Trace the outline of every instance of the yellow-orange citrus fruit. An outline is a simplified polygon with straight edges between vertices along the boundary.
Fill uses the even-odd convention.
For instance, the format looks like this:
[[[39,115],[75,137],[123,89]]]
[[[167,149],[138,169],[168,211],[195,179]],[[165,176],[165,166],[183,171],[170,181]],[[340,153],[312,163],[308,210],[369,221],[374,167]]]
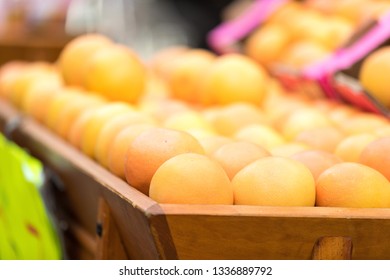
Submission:
[[[374,97],[386,107],[390,107],[390,94],[389,96],[390,86],[388,80],[387,74],[390,70],[390,47],[382,47],[368,55],[363,62],[359,74],[359,79],[365,89]]]
[[[361,133],[359,134],[354,134],[347,137],[342,140],[336,147],[334,151],[334,154],[341,158],[343,161],[350,162],[359,162],[360,155],[365,147],[371,142],[378,138],[376,135],[368,133]]]
[[[85,86],[88,90],[99,93],[106,97],[108,99],[115,101],[122,101],[132,103],[137,102],[144,93],[146,87],[147,73],[146,68],[138,56],[130,49],[124,46],[118,45],[111,45],[108,47],[102,48],[96,51],[90,59],[85,74]]]
[[[74,86],[83,86],[83,82],[84,76],[88,62],[91,56],[98,50],[102,48],[105,48],[112,44],[112,41],[107,37],[103,35],[99,34],[92,33],[88,34],[81,35],[72,40],[66,44],[59,57],[58,65],[66,84]]]
[[[258,124],[251,124],[240,129],[234,134],[234,138],[238,140],[251,142],[261,146],[267,149],[271,149],[278,146],[283,144],[286,142],[284,138],[280,133],[270,126],[266,125]]]
[[[199,93],[207,100],[202,103],[207,105],[212,104],[228,104],[236,102],[247,102],[257,105],[261,104],[266,94],[268,76],[264,68],[253,60],[243,55],[237,54],[228,54],[218,57],[204,74],[200,83]]]
[[[233,189],[230,180],[221,166],[216,162],[212,160],[207,156],[194,153],[187,153],[174,156],[163,163],[156,171],[152,179],[151,179],[149,196],[156,201],[160,203],[179,204],[233,204]]]
[[[138,135],[130,144],[126,152],[125,171],[126,180],[129,184],[147,195],[149,192],[150,181],[153,175],[161,164],[173,156],[184,153],[195,153],[204,154],[203,148],[195,138],[186,132],[164,128],[151,128]]]
[[[322,173],[318,178],[316,186],[316,205],[319,206],[342,207],[363,207],[375,208],[390,207],[390,182],[381,173],[374,169],[363,164],[351,162],[345,162],[334,165]]]
[[[302,131],[295,136],[294,141],[306,144],[314,148],[330,152],[334,152],[336,147],[346,136],[341,130],[336,127],[328,126],[330,127],[322,127],[314,128]]]
[[[389,167],[390,161],[390,137],[388,136],[386,137],[382,137],[370,142],[366,146],[362,151],[360,155],[359,162],[368,166],[380,172],[390,181],[390,171]]]
[[[273,24],[269,24],[263,26],[252,34],[247,40],[245,44],[245,53],[250,57],[261,64],[261,65],[268,66],[278,60],[281,54],[287,46],[289,44],[290,38],[288,30],[279,25]]]
[[[125,180],[125,165],[126,153],[128,148],[130,144],[138,135],[147,130],[151,128],[155,127],[155,125],[143,123],[141,124],[134,124],[127,127],[122,130],[116,135],[115,135],[109,148],[108,155],[108,168],[112,173],[121,178]]]
[[[343,161],[337,156],[330,152],[322,150],[318,150],[312,149],[314,150],[307,150],[300,152],[296,153],[290,157],[293,159],[302,162],[305,166],[309,168],[315,180],[316,180],[322,172],[334,165]]]
[[[187,51],[179,56],[172,64],[170,74],[168,79],[168,83],[170,87],[172,96],[175,98],[191,103],[201,103],[199,92],[199,80],[215,59],[217,57],[212,52],[201,49],[193,49]]]
[[[238,141],[236,142],[228,143],[222,146],[210,156],[219,162],[226,172],[229,178],[232,179],[236,174],[240,170],[250,163],[262,157],[271,155],[269,151],[262,147],[253,143],[242,141]]]
[[[98,135],[94,151],[94,157],[99,163],[105,167],[108,167],[110,148],[112,144],[113,140],[119,132],[128,127],[135,124],[141,124],[141,123],[154,125],[156,123],[151,117],[138,111],[129,111],[124,114],[120,114],[109,119],[102,127]]]
[[[299,162],[288,158],[270,156],[261,158],[253,162],[242,169],[235,176],[232,181],[234,192],[234,203],[244,205],[284,206],[314,206],[315,202],[315,184],[314,179],[310,171],[306,166]]]
[[[246,126],[252,124],[265,124],[268,122],[266,117],[263,111],[258,107],[252,104],[240,102],[230,104],[222,107],[218,107],[214,113],[209,115],[205,115],[206,119],[212,124],[217,132],[225,136],[233,136],[237,131]]]

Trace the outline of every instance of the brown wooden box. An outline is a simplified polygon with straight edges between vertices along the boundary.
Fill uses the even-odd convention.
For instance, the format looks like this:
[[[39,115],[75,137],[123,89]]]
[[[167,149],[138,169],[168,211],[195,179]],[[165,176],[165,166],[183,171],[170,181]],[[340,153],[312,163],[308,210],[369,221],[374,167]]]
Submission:
[[[284,259],[390,259],[390,209],[360,209],[305,207],[216,206],[212,205],[168,205],[158,204],[103,168],[92,160],[88,158],[33,120],[23,116],[5,102],[0,100],[0,131],[5,131],[10,138],[44,163],[50,174],[49,194],[56,207],[52,209],[59,222],[67,252],[66,258],[75,259],[265,259],[279,260]]]

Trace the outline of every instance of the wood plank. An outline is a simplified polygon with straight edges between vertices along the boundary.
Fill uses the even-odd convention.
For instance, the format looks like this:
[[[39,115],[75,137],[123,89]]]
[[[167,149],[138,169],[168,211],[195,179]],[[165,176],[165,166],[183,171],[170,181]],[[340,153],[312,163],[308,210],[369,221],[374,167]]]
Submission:
[[[322,237],[317,240],[313,249],[312,259],[317,260],[350,260],[352,257],[352,239],[349,237],[332,237]]]

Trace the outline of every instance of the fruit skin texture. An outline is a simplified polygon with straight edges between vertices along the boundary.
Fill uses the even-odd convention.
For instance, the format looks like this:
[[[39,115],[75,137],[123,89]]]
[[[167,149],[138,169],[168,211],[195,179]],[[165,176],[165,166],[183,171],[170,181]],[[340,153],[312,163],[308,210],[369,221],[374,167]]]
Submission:
[[[208,97],[206,102],[201,102],[206,105],[213,104],[228,104],[236,102],[247,102],[257,105],[261,104],[266,94],[266,87],[268,76],[263,68],[253,60],[243,55],[235,54],[227,54],[221,56],[216,59],[205,73],[200,83],[200,87],[199,91],[201,96]]]
[[[314,179],[309,169],[300,162],[287,158],[271,156],[265,157],[253,162],[242,169],[235,176],[232,181],[234,192],[234,203],[242,205],[282,206],[314,206],[315,202],[315,184]]]
[[[370,167],[375,169],[380,172],[390,181],[390,137],[382,137],[371,142],[363,149],[360,155],[359,162]]]
[[[125,174],[126,180],[129,184],[147,195],[149,194],[149,188],[150,182],[154,174],[161,164],[170,158],[176,155],[186,153],[196,153],[203,154],[205,153],[203,148],[195,138],[186,132],[162,128],[151,128],[138,135],[130,144],[126,152],[125,169]]]
[[[183,204],[233,204],[233,191],[231,183],[228,177],[221,166],[207,156],[193,153],[187,153],[175,156],[163,163],[156,171],[151,181],[149,194],[151,198],[160,203]]]
[[[390,183],[383,175],[374,169],[359,163],[348,162],[344,162],[335,165],[324,171],[318,178],[316,186],[316,205],[319,206],[341,207],[372,208],[390,207]]]
[[[390,71],[390,47],[384,47],[370,54],[364,61],[360,70],[359,78],[364,88],[366,89],[386,107],[390,107],[390,85],[388,79],[388,74]]]
[[[113,45],[109,47],[100,49],[93,55],[89,61],[85,75],[85,79],[84,84],[87,90],[93,91],[101,94],[108,99],[115,101],[122,101],[132,103],[138,101],[145,91],[147,75],[146,69],[135,53],[124,46],[117,45]]]

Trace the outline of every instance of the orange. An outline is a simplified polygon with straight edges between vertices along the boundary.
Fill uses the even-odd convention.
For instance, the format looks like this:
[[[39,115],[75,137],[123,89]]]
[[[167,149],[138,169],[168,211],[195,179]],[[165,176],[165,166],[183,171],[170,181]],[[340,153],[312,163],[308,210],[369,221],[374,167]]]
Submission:
[[[378,129],[389,125],[389,120],[382,116],[370,113],[365,113],[362,112],[358,113],[354,113],[351,117],[344,120],[338,123],[338,127],[347,134],[352,135],[352,134],[367,133],[376,132],[374,131]]]
[[[359,79],[364,88],[375,98],[386,107],[390,107],[390,95],[388,94],[390,90],[390,86],[388,82],[388,77],[386,74],[390,69],[390,47],[386,46],[374,51],[367,56],[364,60],[360,69],[359,75]]]
[[[267,119],[263,111],[258,107],[254,105],[249,103],[238,102],[232,104],[226,105],[217,109],[211,114],[205,115],[206,119],[212,124],[217,132],[225,136],[233,136],[237,131],[245,126],[252,124],[263,124],[267,123]]]
[[[287,140],[293,140],[297,135],[303,131],[310,129],[333,126],[333,122],[328,118],[326,114],[314,109],[308,108],[307,109],[303,109],[295,111],[290,114],[286,117],[285,122],[281,126],[281,131],[284,136]]]
[[[141,123],[155,125],[155,121],[150,117],[145,114],[141,113],[137,111],[129,111],[124,114],[120,114],[111,118],[104,123],[98,135],[94,151],[94,157],[99,163],[105,167],[108,167],[110,148],[115,137],[119,132],[132,125]]]
[[[137,102],[144,93],[146,88],[147,76],[146,68],[143,64],[138,55],[128,48],[117,44],[97,50],[89,60],[85,74],[85,86],[88,90],[99,93],[108,99],[115,101],[122,101],[132,103]]]
[[[161,164],[173,156],[184,153],[195,153],[204,154],[203,148],[195,138],[186,132],[164,128],[150,128],[139,135],[132,141],[131,141],[126,153],[125,168],[125,172],[126,180],[129,184],[147,195],[149,192],[150,181],[153,175]]]
[[[234,203],[244,205],[282,206],[314,206],[315,202],[315,185],[313,177],[310,171],[306,166],[299,162],[288,158],[270,156],[261,158],[249,164],[238,172],[232,181],[234,192]]]
[[[214,54],[209,51],[201,49],[191,49],[180,55],[172,64],[168,81],[171,91],[172,97],[191,103],[201,103],[199,95],[199,80],[204,73],[210,66],[216,57]]]
[[[160,77],[167,80],[170,74],[170,70],[172,66],[172,62],[176,59],[182,54],[189,50],[188,46],[174,45],[176,46],[172,46],[164,48],[159,50],[153,55],[148,64],[149,66],[153,71],[155,73]]]
[[[149,115],[155,119],[159,122],[162,123],[169,117],[174,114],[181,112],[187,112],[190,108],[188,104],[183,101],[171,99],[162,99],[160,100],[152,100],[144,101],[138,104],[138,107],[140,111],[144,112]]]
[[[250,163],[262,157],[271,155],[269,151],[262,147],[253,143],[241,141],[237,141],[239,142],[234,142],[225,144],[216,150],[211,156],[213,158],[219,162],[226,172],[229,178],[232,180],[236,173]]]
[[[113,43],[112,41],[104,35],[91,33],[92,34],[87,34],[81,35],[72,40],[66,44],[64,48],[60,54],[58,61],[58,66],[61,72],[66,84],[74,86],[83,86],[84,82],[83,80],[87,65],[90,58],[96,51],[102,48],[106,48]]]
[[[81,151],[88,156],[93,157],[94,155],[95,149],[99,134],[105,124],[111,119],[117,116],[126,114],[134,110],[132,106],[127,103],[121,102],[112,102],[100,107],[95,111],[90,119],[86,123],[81,133],[80,146]]]
[[[54,87],[58,87],[62,86],[62,79],[59,74],[55,71],[49,65],[37,63],[30,64],[24,68],[22,72],[13,79],[11,84],[9,84],[8,98],[16,107],[21,108],[22,104],[24,103],[24,99],[27,92],[37,86],[44,84],[48,86],[50,83]]]
[[[361,133],[357,134],[351,135],[342,140],[336,147],[334,151],[334,154],[341,158],[343,161],[354,162],[359,162],[360,155],[365,147],[371,142],[378,138],[376,135],[368,133]]]
[[[334,165],[322,173],[317,180],[316,191],[317,192],[316,201],[316,206],[345,207],[366,207],[375,208],[390,207],[390,183],[381,173],[370,167],[359,163],[345,162]]]
[[[98,107],[87,110],[81,113],[74,122],[70,128],[68,133],[67,138],[70,143],[77,148],[82,149],[83,145],[87,146],[87,139],[91,142],[89,146],[89,155],[92,155],[93,151],[94,143],[97,139],[96,138],[96,132],[100,129],[103,124],[102,121],[107,120],[114,116],[118,113],[125,112],[132,110],[131,106],[125,103],[121,102],[114,102],[112,103],[108,103]],[[84,147],[85,149],[88,147]]]
[[[58,112],[58,116],[56,119],[56,124],[54,129],[59,136],[66,138],[73,124],[78,118],[85,111],[103,106],[107,104],[107,101],[102,97],[98,95],[89,94],[85,93],[81,98],[77,98],[79,97],[69,99],[66,103],[66,107],[62,108],[60,112]]]
[[[267,149],[270,149],[285,143],[284,137],[278,132],[270,126],[266,125],[258,124],[251,124],[240,129],[234,134],[234,138],[238,140],[251,142],[261,146]]]
[[[59,116],[65,108],[69,106],[68,104],[74,100],[79,100],[84,98],[84,93],[76,88],[67,87],[57,88],[57,92],[52,99],[47,108],[45,113],[44,122],[47,127],[53,130],[57,127],[58,123],[57,123]]]
[[[12,81],[17,78],[26,66],[26,62],[24,61],[18,61],[14,60],[16,61],[10,61],[3,64],[0,69],[0,97],[7,97],[10,85],[14,82]]]
[[[140,124],[134,124],[127,127],[117,133],[113,138],[112,143],[109,147],[108,156],[108,168],[112,173],[121,178],[125,179],[125,158],[127,150],[131,142],[140,134],[148,129],[155,127],[154,125],[145,123]]]
[[[188,111],[178,112],[173,114],[165,120],[162,124],[164,127],[172,129],[187,131],[187,132],[195,129],[208,131],[210,132],[214,132],[214,128],[205,118],[200,112],[192,110],[186,110]]]
[[[338,144],[345,138],[345,134],[339,129],[335,127],[329,126],[331,127],[324,127],[314,128],[302,131],[295,136],[294,141],[306,144],[316,149],[325,150],[323,151],[333,152]]]
[[[388,136],[386,137],[382,137],[370,142],[366,146],[362,151],[360,155],[359,162],[368,166],[380,172],[390,181],[390,168],[389,170],[390,162],[390,137]]]
[[[293,142],[287,142],[285,143],[280,145],[272,148],[270,150],[271,154],[275,156],[285,157],[289,157],[299,152],[300,152],[311,149],[313,148],[307,145],[308,144]]]
[[[207,105],[214,104],[228,104],[236,102],[248,102],[256,105],[260,105],[266,95],[268,76],[264,68],[253,60],[246,56],[238,54],[225,54],[217,58],[203,75],[200,85],[199,91],[204,101],[200,103]]]
[[[212,160],[207,156],[194,153],[178,154],[164,162],[156,171],[151,180],[149,194],[151,198],[160,203],[179,204],[233,204],[233,189],[230,181],[223,169],[218,163]]]
[[[225,144],[230,143],[232,143],[234,140],[231,138],[219,135],[211,135],[213,136],[205,137],[198,139],[199,143],[201,144],[204,149],[206,155],[210,155],[219,148]]]
[[[303,163],[307,167],[308,167],[316,181],[321,173],[330,167],[343,161],[337,156],[330,152],[322,150],[318,150],[312,149],[314,150],[307,150],[300,152],[296,153],[289,158],[291,158],[298,161]]]
[[[21,110],[38,121],[43,123],[47,112],[49,107],[49,105],[54,98],[56,94],[58,94],[59,90],[62,86],[51,83],[46,83],[42,82],[37,84],[31,88],[27,90],[22,101],[21,106]]]
[[[273,24],[266,24],[256,31],[249,37],[245,43],[245,53],[250,57],[264,66],[269,67],[273,63],[279,58],[281,54],[287,46],[290,40],[289,34],[287,30],[279,25]]]
[[[291,44],[287,47],[284,53],[280,58],[280,62],[294,68],[300,69],[312,63],[319,61],[323,59],[328,55],[329,55],[329,51],[325,47],[318,43],[313,41],[307,41],[302,40]]]

